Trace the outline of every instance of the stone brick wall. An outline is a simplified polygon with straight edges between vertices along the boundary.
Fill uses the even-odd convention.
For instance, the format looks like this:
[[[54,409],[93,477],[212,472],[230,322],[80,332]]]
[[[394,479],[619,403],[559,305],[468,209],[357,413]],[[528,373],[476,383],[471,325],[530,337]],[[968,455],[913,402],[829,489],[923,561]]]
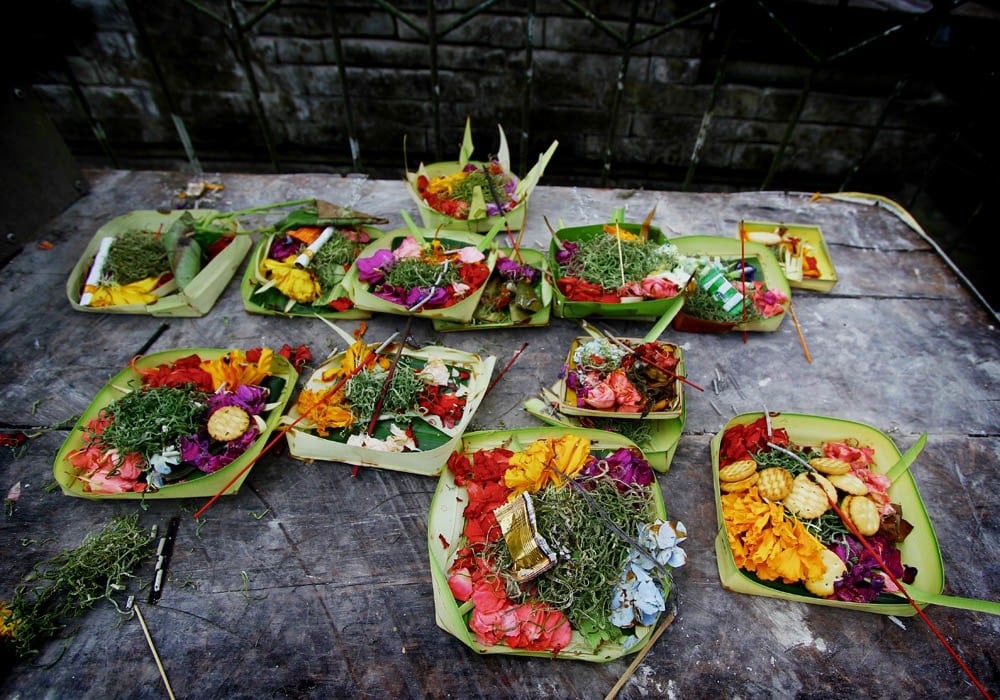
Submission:
[[[926,187],[931,164],[954,163],[956,171],[976,166],[975,141],[982,129],[980,91],[995,85],[997,14],[973,2],[934,15],[930,2],[837,2],[833,0],[569,2],[550,0],[497,2],[481,12],[472,0],[436,0],[432,15],[426,2],[282,0],[253,21],[266,4],[223,0],[148,2],[140,0],[39,0],[24,21],[41,20],[46,57],[28,49],[16,59],[17,79],[30,85],[73,153],[87,164],[190,167],[176,123],[181,123],[203,169],[353,171],[397,178],[403,172],[404,148],[410,162],[454,159],[466,117],[471,117],[479,158],[497,148],[496,123],[505,129],[516,166],[528,168],[553,139],[561,144],[547,172],[547,181],[715,189],[763,186],[807,190],[845,187],[892,194],[909,186]],[[14,21],[11,53],[38,31]]]

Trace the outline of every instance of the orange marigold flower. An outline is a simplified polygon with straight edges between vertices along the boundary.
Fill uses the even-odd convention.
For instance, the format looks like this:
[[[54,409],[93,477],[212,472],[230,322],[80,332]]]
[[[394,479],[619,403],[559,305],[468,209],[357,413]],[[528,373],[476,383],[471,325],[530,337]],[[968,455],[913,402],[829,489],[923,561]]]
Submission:
[[[763,581],[779,580],[790,584],[821,577],[826,568],[820,555],[825,546],[798,520],[786,515],[782,505],[763,501],[755,486],[744,492],[722,494],[723,514],[730,546],[737,567],[755,574]]]

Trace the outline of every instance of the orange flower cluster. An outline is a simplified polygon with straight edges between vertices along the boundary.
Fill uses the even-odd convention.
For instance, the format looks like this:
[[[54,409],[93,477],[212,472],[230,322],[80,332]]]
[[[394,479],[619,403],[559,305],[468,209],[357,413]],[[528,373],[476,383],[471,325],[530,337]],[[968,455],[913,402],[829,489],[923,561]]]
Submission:
[[[786,515],[781,504],[765,502],[760,496],[755,485],[748,490],[722,495],[722,509],[730,546],[736,565],[741,569],[753,573],[762,580],[769,581],[780,579],[789,584],[821,578],[826,568],[821,556],[824,546],[801,522]]]

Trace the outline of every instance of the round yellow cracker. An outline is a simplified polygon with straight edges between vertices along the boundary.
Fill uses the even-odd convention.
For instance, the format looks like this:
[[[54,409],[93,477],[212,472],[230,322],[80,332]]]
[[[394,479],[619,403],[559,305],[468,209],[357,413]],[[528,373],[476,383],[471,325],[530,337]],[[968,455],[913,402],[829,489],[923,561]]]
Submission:
[[[849,463],[839,459],[827,457],[814,458],[809,460],[809,464],[815,469],[820,472],[827,475],[834,474],[844,474],[851,471],[851,466]]]
[[[750,476],[738,481],[728,481],[720,482],[720,489],[726,493],[734,493],[746,490],[758,482],[759,476],[757,472],[753,472]]]
[[[877,533],[881,525],[881,517],[876,504],[870,499],[864,496],[856,495],[847,495],[841,504],[841,509],[845,516],[849,518],[860,534],[870,536]]]
[[[208,420],[207,429],[212,438],[226,442],[236,439],[241,436],[250,428],[250,416],[245,410],[237,406],[225,406],[215,411]]]
[[[868,493],[869,489],[862,479],[852,473],[846,473],[848,474],[829,475],[827,480],[831,483],[839,490],[851,495],[864,495]]]
[[[719,478],[720,482],[736,482],[747,478],[756,472],[757,464],[753,459],[743,459],[729,464],[719,469]]]
[[[795,477],[792,490],[783,501],[784,507],[796,517],[802,519],[811,519],[819,517],[830,508],[830,502],[824,487],[812,479],[812,473],[804,472]]]
[[[785,469],[778,467],[769,467],[758,472],[758,491],[762,497],[770,501],[780,501],[791,493],[793,485],[793,478],[790,472]]]

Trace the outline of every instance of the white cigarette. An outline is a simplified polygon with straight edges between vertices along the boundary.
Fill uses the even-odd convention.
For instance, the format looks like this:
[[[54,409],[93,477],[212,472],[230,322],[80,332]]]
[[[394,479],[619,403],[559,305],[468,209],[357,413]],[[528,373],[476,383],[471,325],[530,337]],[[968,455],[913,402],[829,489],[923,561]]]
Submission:
[[[92,300],[92,293],[86,290],[89,288],[95,287],[100,283],[110,247],[114,240],[114,237],[103,237],[85,283],[84,291],[81,297],[80,305],[85,306],[89,306]]]
[[[330,238],[334,234],[334,229],[332,226],[324,229],[318,238],[305,249],[296,259],[294,265],[299,268],[307,268],[314,256],[319,250]]]

